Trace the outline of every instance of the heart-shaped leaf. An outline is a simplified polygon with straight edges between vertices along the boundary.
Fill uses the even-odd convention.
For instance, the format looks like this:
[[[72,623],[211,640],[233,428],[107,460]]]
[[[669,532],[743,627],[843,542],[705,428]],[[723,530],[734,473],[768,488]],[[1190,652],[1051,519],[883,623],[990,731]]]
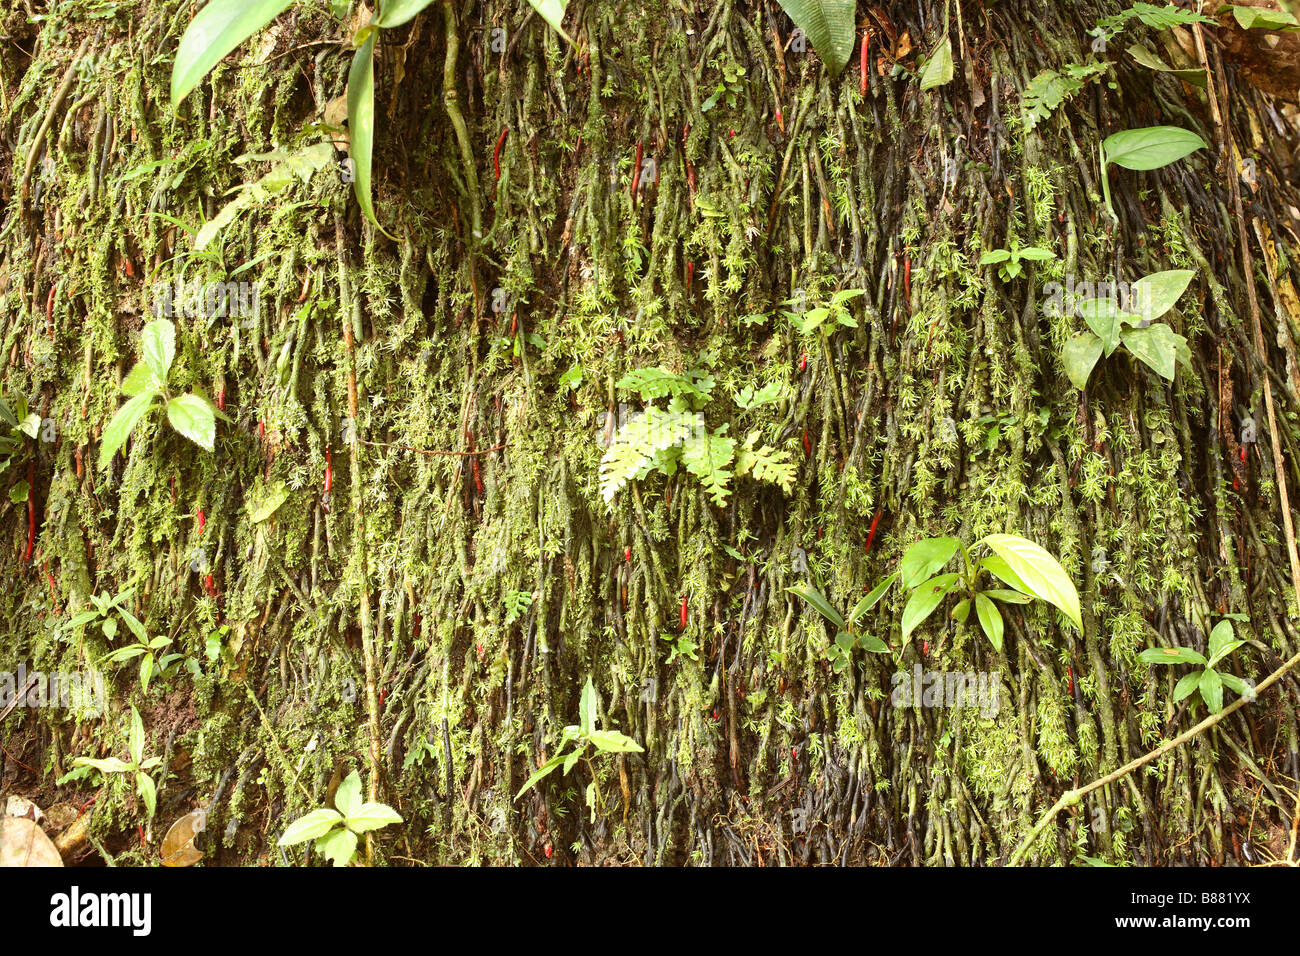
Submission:
[[[1074,386],[1082,391],[1085,387],[1093,369],[1103,353],[1103,341],[1095,334],[1088,332],[1075,334],[1066,344],[1062,352],[1062,361],[1068,377]]]

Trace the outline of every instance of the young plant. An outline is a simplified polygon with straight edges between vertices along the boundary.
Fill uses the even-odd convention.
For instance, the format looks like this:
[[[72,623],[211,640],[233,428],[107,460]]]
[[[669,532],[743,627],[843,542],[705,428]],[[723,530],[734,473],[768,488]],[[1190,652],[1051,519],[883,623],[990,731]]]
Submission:
[[[97,623],[105,639],[112,642],[118,632],[118,617],[139,640],[148,640],[144,624],[121,604],[134,593],[134,587],[129,587],[110,598],[106,591],[97,596],[92,593],[89,598],[92,608],[79,613],[61,626],[62,630],[67,631]]]
[[[1131,170],[1143,171],[1161,168],[1187,156],[1196,150],[1207,147],[1205,141],[1195,133],[1178,127],[1158,126],[1120,131],[1109,136],[1099,145],[1100,166],[1105,205],[1113,221],[1118,221],[1112,205],[1108,176],[1108,165],[1112,163]]]
[[[865,289],[856,288],[840,290],[832,294],[831,299],[821,305],[800,312],[790,311],[782,311],[782,315],[803,335],[810,335],[820,330],[824,334],[829,335],[841,327],[858,328],[859,324],[850,312],[847,305],[852,299],[865,295]],[[791,299],[781,304],[788,305],[799,305],[799,300]]]
[[[565,727],[558,752],[541,766],[524,784],[516,796],[516,801],[557,768],[563,766],[563,773],[566,777],[580,759],[587,768],[591,779],[585,791],[585,800],[590,812],[590,820],[594,825],[597,808],[601,801],[597,778],[592,765],[592,757],[587,755],[588,746],[593,747],[597,753],[614,753],[643,752],[644,748],[630,738],[615,730],[597,729],[594,722],[599,705],[597,693],[589,676],[579,701],[579,724]],[[569,751],[564,751],[564,745],[573,742]]]
[[[1231,673],[1218,670],[1216,666],[1245,642],[1236,639],[1231,622],[1223,619],[1211,631],[1208,643],[1209,659],[1191,648],[1181,647],[1146,649],[1138,657],[1146,663],[1157,665],[1190,663],[1200,666],[1200,670],[1195,670],[1183,676],[1176,684],[1173,698],[1176,703],[1197,693],[1211,713],[1220,713],[1223,708],[1223,691],[1224,687],[1248,699],[1253,699],[1253,686]]]
[[[669,643],[669,656],[666,663],[671,665],[678,657],[684,657],[694,661],[698,661],[698,644],[685,635],[662,634],[660,639]]]
[[[211,452],[215,436],[215,417],[220,414],[206,398],[196,393],[172,396],[167,389],[167,378],[175,357],[175,326],[168,319],[157,319],[147,324],[140,334],[144,359],[137,363],[122,383],[121,391],[130,398],[116,413],[101,436],[100,469],[107,469],[116,453],[137,423],[147,414],[159,398],[164,403],[169,423],[177,432]]]
[[[1075,334],[1065,345],[1061,357],[1067,373],[1074,386],[1083,390],[1098,360],[1104,355],[1108,357],[1122,344],[1129,352],[1167,380],[1172,381],[1178,363],[1190,367],[1191,353],[1186,339],[1166,324],[1153,321],[1171,310],[1191,281],[1194,272],[1187,270],[1172,270],[1148,275],[1133,284],[1128,304],[1137,308],[1136,312],[1124,311],[1113,297],[1087,298],[1075,307],[1092,331]]]
[[[853,624],[867,611],[874,607],[897,579],[910,593],[901,617],[901,638],[905,645],[912,634],[949,595],[960,597],[950,616],[964,626],[972,609],[986,637],[999,652],[1003,647],[1004,621],[997,604],[1026,604],[1037,598],[1058,607],[1082,632],[1081,613],[1077,591],[1058,561],[1036,543],[1015,535],[995,534],[986,536],[968,548],[955,537],[928,538],[913,544],[904,554],[898,570],[883,580],[859,602],[847,618],[842,617],[820,592],[806,585],[790,589],[850,637],[854,637]],[[959,571],[938,574],[960,550],[964,565]],[[985,571],[1011,588],[986,588],[980,577]],[[884,645],[870,637],[861,645],[879,653]],[[982,544],[993,552],[976,561],[971,556]],[[855,645],[844,646],[837,635],[836,643],[845,654]]]
[[[184,659],[185,655],[178,653],[169,653],[157,658],[156,653],[173,643],[172,639],[160,636],[149,640],[141,632],[136,632],[137,642],[125,646],[105,655],[101,662],[119,663],[138,657],[140,658],[139,675],[142,691],[147,694],[150,682],[154,673],[163,673],[172,663]],[[191,671],[197,671],[197,663],[190,659]]]
[[[73,767],[92,768],[105,774],[120,773],[134,774],[137,792],[144,804],[149,818],[153,818],[156,808],[156,784],[147,771],[161,764],[161,758],[156,757],[144,758],[145,735],[142,721],[137,709],[132,704],[128,744],[130,763],[115,757],[100,759],[81,757],[73,759]]]
[[[404,821],[397,812],[385,804],[363,801],[361,794],[362,785],[357,772],[353,770],[339,785],[335,793],[334,804],[337,809],[322,808],[312,811],[290,824],[279,841],[281,848],[315,840],[314,847],[324,858],[331,860],[335,867],[346,867],[352,860],[357,849],[358,835]]]
[[[1008,282],[1020,275],[1023,270],[1022,261],[1049,261],[1056,258],[1056,254],[1052,251],[1033,246],[1020,249],[1017,241],[1012,239],[1012,249],[998,249],[987,252],[979,260],[980,265],[998,264],[999,268],[999,275],[1003,282]]]
[[[176,108],[221,59],[284,12],[295,0],[209,0],[188,25],[179,43],[171,77],[170,89],[172,105]],[[347,92],[349,155],[353,162],[354,192],[366,218],[383,231],[374,214],[371,195],[372,158],[375,122],[374,99],[374,54],[379,31],[407,23],[434,0],[381,0],[374,16],[351,38],[356,50],[348,75]],[[527,0],[564,39],[569,40],[560,25],[568,0]]]

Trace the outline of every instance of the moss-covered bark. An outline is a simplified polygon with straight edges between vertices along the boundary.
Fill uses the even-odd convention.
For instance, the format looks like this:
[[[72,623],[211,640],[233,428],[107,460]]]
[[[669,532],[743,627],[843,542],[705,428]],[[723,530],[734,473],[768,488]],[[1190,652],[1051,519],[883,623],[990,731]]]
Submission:
[[[166,101],[171,59],[191,3],[63,0],[35,23],[14,3],[2,21],[0,276],[3,388],[57,423],[57,442],[33,444],[34,551],[26,561],[26,505],[4,506],[3,660],[52,671],[91,667],[110,647],[97,632],[54,633],[94,593],[137,587],[129,606],[202,666],[163,678],[144,696],[131,666],[112,671],[107,715],[19,711],[0,724],[0,787],[62,800],[88,782],[53,785],[73,756],[124,751],[129,702],[144,714],[151,753],[170,758],[148,850],[134,836],[143,813],[124,781],[110,781],[92,829],[123,860],[154,859],[161,826],[198,805],[211,809],[218,862],[278,861],[282,826],[324,800],[341,767],[369,768],[368,712],[378,721],[380,793],[407,821],[376,839],[377,862],[1002,863],[1059,793],[1119,766],[1191,723],[1168,672],[1137,661],[1145,646],[1203,642],[1218,614],[1244,613],[1240,675],[1262,677],[1300,642],[1262,383],[1270,375],[1285,474],[1297,478],[1295,123],[1209,53],[1220,124],[1205,92],[1111,52],[1113,71],[1027,130],[1019,103],[1030,76],[1087,58],[1091,26],[1121,3],[892,4],[859,12],[873,34],[865,95],[857,63],[832,80],[775,3],[571,3],[568,46],[521,2],[441,3],[382,39],[377,74],[376,210],[395,242],[364,224],[344,179],[329,167],[243,213],[200,253],[188,233],[274,164],[258,155],[310,146],[346,83],[349,31],[317,3],[288,14],[226,62],[174,113]],[[1294,676],[1265,698],[1049,829],[1034,859],[1237,862],[1291,824],[1284,790],[1299,775]],[[812,577],[843,606],[881,577],[918,536],[1000,531],[1032,537],[1062,559],[1084,596],[1083,635],[1037,604],[1010,614],[1004,651],[936,616],[894,663],[874,654],[835,674],[825,655],[833,634],[787,588]],[[792,491],[738,477],[723,508],[687,473],[647,476],[604,504],[597,475],[610,415],[640,399],[613,384],[629,371],[655,365],[714,376],[706,423],[790,452],[799,464]],[[174,386],[207,390],[230,416],[209,456],[152,417],[106,471],[97,450],[161,281],[258,282],[259,315],[181,317]],[[1171,386],[1121,352],[1099,364],[1085,395],[1068,384],[1057,353],[1082,322],[1046,311],[1049,282],[1123,280],[1174,267],[1198,272],[1172,321],[1194,352]],[[597,759],[603,808],[589,821],[584,766],[514,801],[522,782],[559,744],[589,674],[601,693],[601,719],[643,743],[646,753]],[[1167,123],[1199,131],[1215,147],[1155,173],[1111,172],[1116,227],[1103,208],[1096,143],[1113,130]],[[1005,691],[999,712],[890,706],[891,674],[923,669],[997,671]],[[855,328],[803,339],[777,312],[782,301],[856,287]],[[952,84],[922,94],[914,70],[948,26],[958,69]],[[977,259],[1014,242],[1058,252],[1008,283]],[[1242,197],[1254,275],[1244,275],[1227,133],[1255,172]],[[729,394],[776,381],[790,387],[789,400],[742,413]],[[1124,35],[1189,66],[1179,35],[1133,24]],[[898,645],[896,593],[874,613],[873,632]],[[1258,361],[1247,284],[1258,298],[1266,355]],[[289,496],[267,521],[252,517],[282,482]],[[208,660],[207,637],[223,624],[224,656]],[[1239,445],[1243,416],[1258,423],[1259,443]],[[363,644],[373,648],[373,700],[367,692]],[[681,637],[700,650],[667,660]]]

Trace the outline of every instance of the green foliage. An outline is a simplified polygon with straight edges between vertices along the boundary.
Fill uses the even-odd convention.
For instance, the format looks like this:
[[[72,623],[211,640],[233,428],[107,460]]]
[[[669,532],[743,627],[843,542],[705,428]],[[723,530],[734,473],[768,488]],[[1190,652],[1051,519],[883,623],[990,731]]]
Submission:
[[[659,368],[645,368],[629,373],[618,382],[616,387],[636,391],[645,402],[668,397],[667,409],[651,405],[628,419],[617,431],[600,464],[601,493],[608,504],[628,482],[645,478],[652,470],[673,476],[680,465],[699,479],[714,504],[725,507],[734,477],[748,475],[790,490],[797,467],[790,454],[759,443],[761,431],[750,432],[743,447],[727,434],[728,424],[709,431],[699,410],[709,402],[714,384],[712,376],[695,369],[681,376]],[[750,387],[736,394],[733,399],[745,411],[778,401],[787,396],[783,385],[773,383],[757,391]]]
[[[152,677],[156,673],[163,673],[175,662],[185,659],[185,655],[178,653],[165,654],[160,657],[156,654],[173,643],[172,639],[162,636],[148,639],[142,632],[133,631],[137,639],[135,643],[129,644],[111,652],[102,658],[101,662],[121,663],[138,657],[140,661],[139,668],[139,678],[143,692],[147,694]],[[190,659],[191,671],[197,671],[197,663]]]
[[[94,769],[104,774],[127,773],[134,775],[136,789],[144,804],[149,818],[153,817],[156,810],[156,784],[147,772],[161,764],[161,758],[156,757],[144,758],[145,735],[141,718],[137,709],[132,705],[128,738],[129,762],[113,757],[102,759],[78,757],[72,761],[73,767]],[[59,780],[60,785],[69,777]]]
[[[167,390],[167,377],[175,356],[175,327],[168,319],[157,319],[147,324],[141,334],[143,360],[137,363],[122,383],[121,390],[130,398],[117,412],[101,436],[100,468],[105,470],[136,424],[151,410],[156,400],[161,399],[165,406],[169,423],[180,434],[211,452],[215,436],[215,418],[219,413],[206,398],[196,393],[171,397]]]
[[[643,752],[644,748],[618,731],[596,728],[595,721],[599,705],[598,696],[590,677],[588,677],[579,701],[579,723],[565,728],[556,754],[542,765],[524,784],[516,796],[516,801],[557,768],[563,767],[563,775],[567,776],[580,759],[591,773],[591,781],[585,790],[585,800],[590,812],[590,822],[594,824],[600,797],[599,789],[587,750],[593,746],[598,753],[616,753]],[[569,750],[564,750],[565,745],[571,743]]]
[[[40,433],[41,419],[39,415],[28,411],[26,400],[20,396],[10,404],[0,398],[0,473],[4,472],[13,464],[15,458],[25,459],[31,451],[27,439],[36,439]],[[27,481],[20,479],[9,491],[10,500],[15,503],[26,501],[29,490]]]
[[[310,812],[291,823],[279,841],[280,846],[290,846],[314,840],[314,849],[336,867],[348,866],[355,854],[360,834],[403,822],[402,818],[395,810],[383,803],[363,801],[361,781],[356,771],[352,771],[339,785],[335,793],[334,804],[337,809],[322,808]]]
[[[1138,657],[1146,663],[1157,665],[1190,663],[1201,667],[1185,675],[1176,683],[1173,700],[1178,702],[1195,694],[1204,702],[1211,713],[1220,713],[1223,708],[1223,691],[1225,687],[1250,701],[1254,699],[1253,686],[1232,673],[1218,670],[1217,666],[1230,654],[1246,642],[1236,639],[1230,620],[1222,620],[1212,630],[1208,642],[1209,659],[1192,648],[1180,647],[1146,649]]]
[[[879,601],[896,579],[909,593],[900,622],[902,640],[905,645],[913,632],[951,595],[960,598],[951,615],[960,624],[965,624],[973,607],[982,630],[996,649],[1002,650],[1004,622],[997,604],[1025,604],[1036,598],[1056,606],[1082,631],[1081,614],[1077,590],[1056,559],[1034,542],[1014,535],[994,534],[982,538],[969,549],[954,537],[925,538],[911,546],[902,558],[898,571],[881,581],[844,619],[820,592],[804,584],[791,589],[839,629],[854,638],[856,622]],[[960,550],[964,560],[964,571],[938,574]],[[984,588],[979,580],[984,571],[1011,588]],[[977,562],[972,560],[972,552],[982,544],[992,552]],[[845,654],[855,645],[841,642],[837,635],[836,643]],[[867,647],[879,651],[884,645]]]
[[[865,295],[865,290],[859,288],[841,290],[834,293],[830,300],[821,305],[807,309],[803,312],[783,311],[782,315],[803,335],[809,335],[818,330],[828,335],[839,327],[858,328],[858,322],[851,314],[847,305],[852,299]],[[792,299],[782,303],[788,305],[798,304]]]
[[[518,591],[512,590],[507,592],[503,598],[503,603],[506,613],[504,624],[508,627],[521,617],[533,605],[534,595],[531,591]]]
[[[134,586],[127,588],[110,598],[106,591],[98,595],[91,594],[89,598],[92,608],[75,615],[65,623],[61,625],[59,629],[66,632],[98,623],[104,638],[111,642],[118,632],[118,622],[119,618],[137,639],[147,640],[146,630],[142,622],[122,605],[134,592]]]
[[[852,55],[855,36],[855,0],[779,0],[781,6],[797,27],[803,30],[814,49],[823,61],[832,77],[837,76],[843,71]]]
[[[660,639],[669,642],[669,656],[666,663],[671,664],[680,656],[694,661],[698,661],[698,644],[685,635],[662,634]]]
[[[1116,219],[1111,200],[1107,166],[1112,163],[1131,170],[1143,171],[1157,169],[1182,159],[1196,150],[1208,147],[1203,139],[1195,133],[1178,127],[1157,126],[1119,131],[1109,136],[1099,145],[1101,173],[1105,203],[1112,220]]]
[[[1188,270],[1174,270],[1147,275],[1133,284],[1130,299],[1138,312],[1123,311],[1115,299],[1108,297],[1087,299],[1076,306],[1091,331],[1078,333],[1067,342],[1062,351],[1062,362],[1071,381],[1080,391],[1084,388],[1098,360],[1104,355],[1108,357],[1122,344],[1129,352],[1167,380],[1173,380],[1177,363],[1190,367],[1191,355],[1186,339],[1166,324],[1153,321],[1171,310],[1196,273]]]
[[[1109,69],[1112,64],[1104,61],[1090,61],[1084,64],[1065,63],[1060,72],[1049,69],[1041,71],[1031,79],[1022,96],[1021,113],[1024,124],[1028,129],[1033,129],[1063,102]]]
[[[1238,5],[1231,5],[1231,10],[1235,19],[1242,29],[1259,29],[1282,32],[1295,32],[1300,29],[1300,23],[1294,15],[1284,10],[1276,10]]]
[[[952,51],[951,40],[948,36],[944,36],[921,70],[920,89],[924,91],[945,85],[952,80],[954,73],[954,64]]]
[[[998,249],[987,252],[979,260],[979,265],[991,265],[995,264],[999,266],[999,275],[1004,283],[1019,276],[1023,270],[1022,261],[1049,261],[1056,258],[1055,252],[1034,246],[1019,249],[1018,243],[1013,239],[1011,249]]]
[[[1208,17],[1182,9],[1171,3],[1164,6],[1158,6],[1143,2],[1137,2],[1119,13],[1099,20],[1093,33],[1108,41],[1118,35],[1130,21],[1136,18],[1145,25],[1153,29],[1163,29],[1200,23],[1217,27],[1217,22]]]

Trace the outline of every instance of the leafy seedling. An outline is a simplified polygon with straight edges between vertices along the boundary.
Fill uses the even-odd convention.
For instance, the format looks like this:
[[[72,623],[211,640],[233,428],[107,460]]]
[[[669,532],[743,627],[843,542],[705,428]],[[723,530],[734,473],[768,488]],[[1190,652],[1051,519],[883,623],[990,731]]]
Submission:
[[[1173,701],[1177,702],[1197,694],[1211,713],[1220,713],[1223,708],[1223,691],[1225,687],[1248,700],[1254,700],[1253,685],[1231,673],[1219,670],[1218,666],[1230,654],[1246,642],[1237,640],[1230,620],[1222,620],[1211,631],[1208,644],[1209,659],[1190,647],[1155,648],[1145,650],[1138,656],[1144,662],[1157,665],[1182,664],[1199,665],[1200,670],[1194,670],[1182,677],[1175,686]]]
[[[156,784],[147,772],[161,764],[161,757],[144,758],[145,735],[141,718],[136,708],[132,704],[128,743],[130,763],[115,757],[100,759],[77,756],[72,762],[74,767],[91,768],[105,774],[124,773],[134,774],[137,792],[144,804],[149,818],[153,818],[156,808]]]
[[[354,769],[339,785],[335,793],[334,804],[337,809],[323,808],[312,811],[292,822],[278,842],[282,848],[314,840],[314,849],[337,868],[347,866],[355,856],[360,834],[403,822],[401,816],[387,804],[363,801],[361,793],[362,785],[358,774]]]

